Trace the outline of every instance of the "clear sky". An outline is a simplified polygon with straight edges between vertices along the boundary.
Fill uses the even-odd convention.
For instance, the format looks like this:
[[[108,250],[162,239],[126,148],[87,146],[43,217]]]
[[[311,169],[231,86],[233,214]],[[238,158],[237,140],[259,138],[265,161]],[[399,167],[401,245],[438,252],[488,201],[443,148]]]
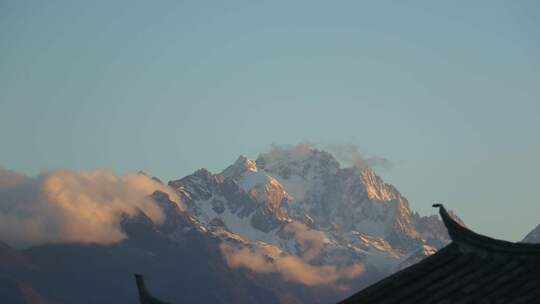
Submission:
[[[218,172],[242,154],[254,158],[273,144],[285,145],[308,141],[322,145],[337,144],[357,144],[366,154],[387,158],[395,164],[391,170],[377,170],[411,201],[412,208],[424,214],[433,213],[431,203],[443,201],[478,232],[517,241],[540,222],[540,1],[527,1],[379,1],[163,1],[24,1],[6,0],[0,2],[0,166],[30,175],[56,168],[91,169],[109,167],[120,173],[143,170],[166,180],[181,177],[203,166]]]

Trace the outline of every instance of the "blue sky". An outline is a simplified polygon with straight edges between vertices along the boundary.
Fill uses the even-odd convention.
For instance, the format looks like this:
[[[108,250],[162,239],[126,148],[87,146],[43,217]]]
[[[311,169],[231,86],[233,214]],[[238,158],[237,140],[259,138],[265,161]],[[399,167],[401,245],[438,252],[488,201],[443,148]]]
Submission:
[[[166,180],[183,176],[203,166],[218,172],[242,154],[254,158],[273,144],[293,144],[306,141],[322,145],[355,144],[365,153],[392,160],[393,169],[377,171],[410,199],[413,209],[432,214],[431,203],[441,201],[457,212],[473,230],[516,241],[540,222],[540,135],[540,22],[538,1],[456,1],[441,3],[430,1],[393,2],[381,1],[268,1],[259,4],[254,1],[102,1],[88,2],[64,1],[7,1],[0,2],[0,166],[30,175],[56,168],[91,169],[109,167],[120,173],[143,170]]]

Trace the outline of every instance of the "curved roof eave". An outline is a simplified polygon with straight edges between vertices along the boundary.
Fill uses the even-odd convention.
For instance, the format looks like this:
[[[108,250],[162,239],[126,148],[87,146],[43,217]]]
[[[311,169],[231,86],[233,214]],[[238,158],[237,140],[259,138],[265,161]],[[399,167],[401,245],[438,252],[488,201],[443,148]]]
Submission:
[[[442,204],[434,204],[433,207],[438,207],[441,218],[447,229],[452,240],[459,248],[463,253],[472,252],[484,255],[489,255],[493,254],[506,255],[533,256],[537,258],[540,254],[540,244],[520,243],[516,243],[492,238],[477,233],[461,225],[453,219]]]

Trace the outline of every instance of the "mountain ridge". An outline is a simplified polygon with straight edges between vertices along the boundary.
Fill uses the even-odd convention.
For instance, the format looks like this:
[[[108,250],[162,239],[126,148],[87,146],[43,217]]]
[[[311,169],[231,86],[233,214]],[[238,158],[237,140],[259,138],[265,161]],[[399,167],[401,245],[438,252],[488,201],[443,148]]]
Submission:
[[[31,292],[55,303],[93,303],[113,300],[122,302],[134,300],[135,293],[131,273],[145,273],[155,295],[169,302],[204,300],[219,303],[332,303],[367,285],[431,254],[448,243],[449,238],[438,216],[422,216],[412,211],[406,198],[393,186],[388,184],[367,166],[342,167],[333,154],[313,148],[300,151],[283,149],[261,154],[253,161],[242,155],[220,172],[215,173],[202,169],[167,183],[173,192],[156,191],[150,196],[164,214],[163,221],[155,222],[142,209],[134,216],[122,216],[120,226],[127,237],[119,242],[110,244],[78,244],[74,243],[44,244],[19,251],[0,245],[0,255],[13,256],[22,263],[9,271],[0,262],[0,273],[13,273]],[[94,286],[100,293],[89,297],[86,286]],[[3,278],[13,286],[18,285],[13,276]],[[182,206],[172,200],[171,195],[178,196]],[[78,279],[69,279],[74,270]],[[53,282],[45,278],[55,276]]]
[[[203,168],[181,179],[172,181],[168,184],[181,195],[191,214],[204,225],[223,230],[228,237],[232,233],[250,242],[260,242],[277,248],[286,254],[302,259],[306,258],[305,252],[309,252],[307,263],[318,265],[343,265],[349,262],[366,264],[374,272],[388,273],[403,267],[405,261],[411,262],[423,258],[448,243],[449,239],[439,218],[422,217],[411,212],[408,201],[393,186],[386,183],[368,167],[351,167],[341,168],[339,163],[330,153],[312,148],[300,155],[296,154],[292,158],[290,152],[262,154],[255,160],[251,160],[243,155],[220,173],[214,174]],[[436,232],[417,231],[417,227],[437,227]],[[303,234],[310,235],[310,247],[304,239]]]

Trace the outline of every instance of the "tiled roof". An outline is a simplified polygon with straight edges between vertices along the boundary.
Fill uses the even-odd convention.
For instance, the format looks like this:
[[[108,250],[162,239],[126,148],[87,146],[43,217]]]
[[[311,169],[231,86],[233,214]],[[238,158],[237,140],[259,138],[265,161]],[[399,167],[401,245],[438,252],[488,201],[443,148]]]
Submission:
[[[438,204],[440,214],[452,240],[450,244],[436,253],[418,263],[396,273],[355,294],[341,303],[345,304],[376,303],[510,303],[540,303],[540,244],[515,243],[493,239],[486,236],[480,235],[455,222],[443,206]]]

